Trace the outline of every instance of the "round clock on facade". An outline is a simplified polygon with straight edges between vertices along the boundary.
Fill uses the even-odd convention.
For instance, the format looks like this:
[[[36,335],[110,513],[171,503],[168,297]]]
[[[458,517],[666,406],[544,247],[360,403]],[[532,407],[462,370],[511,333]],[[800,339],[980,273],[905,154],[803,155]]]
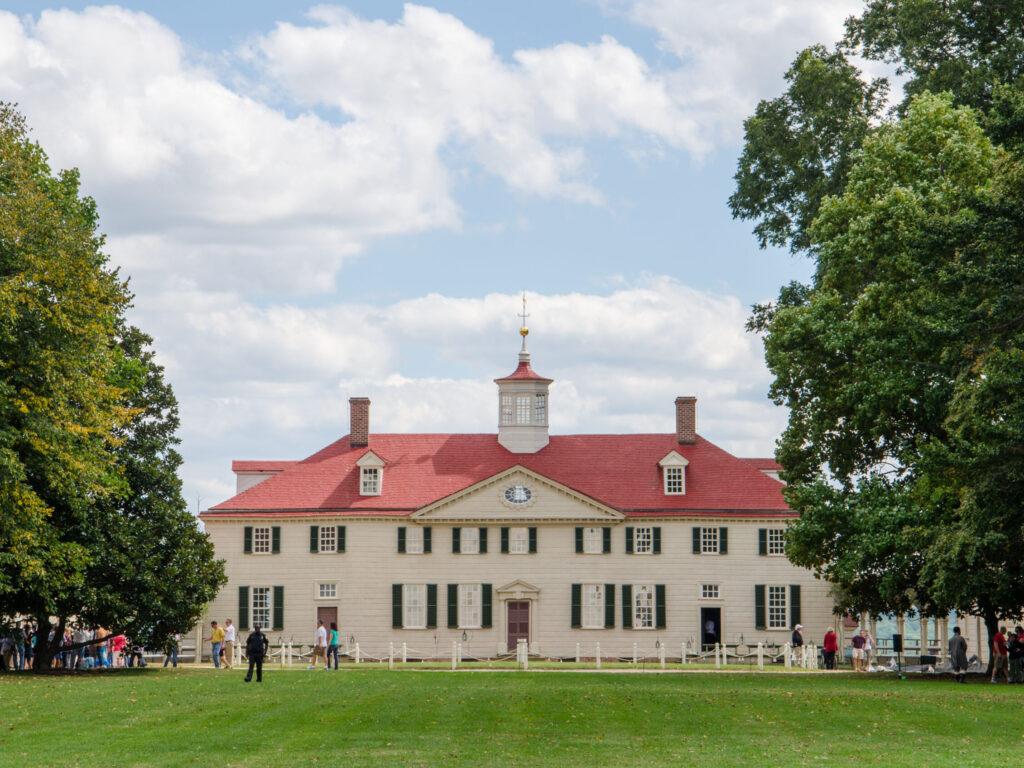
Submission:
[[[509,487],[505,490],[504,495],[506,501],[513,504],[525,504],[531,499],[531,492],[529,488],[519,485]]]

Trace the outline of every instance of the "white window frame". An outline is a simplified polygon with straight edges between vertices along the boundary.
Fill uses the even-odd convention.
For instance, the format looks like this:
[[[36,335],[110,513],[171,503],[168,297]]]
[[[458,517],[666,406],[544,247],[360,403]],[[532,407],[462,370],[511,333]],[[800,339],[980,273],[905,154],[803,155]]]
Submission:
[[[319,526],[319,530],[318,541],[319,539],[318,550],[319,553],[337,553],[337,530],[336,526]]]
[[[654,526],[639,526],[634,528],[633,553],[641,555],[649,555],[654,553]]]
[[[507,393],[503,393],[500,398],[500,425],[511,425],[515,423],[515,412],[514,395]]]
[[[322,582],[317,584],[317,587],[315,597],[318,600],[336,600],[338,595],[336,582]]]
[[[460,531],[460,554],[479,554],[480,550],[479,527],[462,527]]]
[[[517,395],[515,399],[515,425],[528,425],[533,424],[533,405],[532,398],[528,395]]]
[[[581,626],[585,629],[605,629],[605,584],[583,584],[581,602]]]
[[[789,629],[788,615],[789,607],[787,585],[766,585],[765,595],[766,605],[766,627],[770,630]]]
[[[418,526],[407,526],[405,534],[405,553],[410,554],[424,554],[424,535],[423,528]]]
[[[535,423],[539,425],[543,425],[547,423],[547,395],[542,393],[535,396]]]
[[[767,555],[772,556],[785,556],[785,529],[779,528],[769,528],[767,531]]]
[[[656,621],[656,603],[655,588],[653,584],[633,585],[632,592],[633,628],[642,630],[655,629]]]
[[[719,584],[701,584],[701,594],[700,596],[702,600],[717,600],[721,599],[721,592]]]
[[[685,468],[681,466],[665,466],[663,470],[664,472],[664,491],[665,495],[681,495],[685,494]]]
[[[382,481],[382,468],[378,467],[360,467],[360,495],[366,496],[381,495]]]
[[[253,554],[271,554],[272,550],[272,528],[269,526],[259,526],[253,528],[252,550]]]
[[[602,527],[585,527],[583,530],[583,554],[603,554],[604,550],[604,536]]]
[[[719,532],[718,527],[701,527],[701,554],[719,554],[720,549]]]
[[[509,554],[529,554],[529,527],[510,527],[508,534],[508,550]]]
[[[482,584],[458,584],[458,625],[460,629],[478,629],[482,627]]]
[[[404,584],[402,608],[403,614],[403,628],[410,629],[425,629],[427,621],[427,586],[423,584]]]
[[[250,618],[252,626],[258,625],[265,629],[271,626],[273,603],[273,596],[272,587],[268,586],[255,586],[251,588],[250,601]],[[258,597],[263,597],[263,600],[259,600]]]

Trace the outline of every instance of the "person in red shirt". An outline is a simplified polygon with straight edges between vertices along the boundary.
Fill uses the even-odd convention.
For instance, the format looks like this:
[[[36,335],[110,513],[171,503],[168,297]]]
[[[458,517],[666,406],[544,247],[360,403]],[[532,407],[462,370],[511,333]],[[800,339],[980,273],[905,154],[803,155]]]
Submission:
[[[836,663],[835,659],[838,648],[837,638],[833,627],[828,627],[827,631],[824,636],[823,647],[823,654],[826,669],[836,669]]]
[[[999,671],[1001,668],[1009,683],[1011,678],[1009,674],[1007,648],[1005,633],[1006,633],[1006,626],[1000,627],[998,632],[994,635],[992,645],[992,672],[991,683],[995,683]]]

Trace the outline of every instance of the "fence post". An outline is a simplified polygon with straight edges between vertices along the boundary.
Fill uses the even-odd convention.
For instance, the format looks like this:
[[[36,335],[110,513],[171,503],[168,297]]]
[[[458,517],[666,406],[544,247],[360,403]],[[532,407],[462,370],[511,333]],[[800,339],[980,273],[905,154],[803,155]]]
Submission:
[[[682,641],[681,646],[681,664],[686,666],[687,662],[687,656],[686,643]]]
[[[601,654],[600,645],[598,642],[596,645],[595,657],[596,659],[596,668],[601,670]]]
[[[452,641],[451,667],[452,671],[456,670],[457,664],[457,643],[454,641]]]
[[[727,666],[728,649],[726,644],[722,643],[721,645],[722,657],[722,665],[723,667]]]
[[[719,670],[721,666],[720,649],[721,644],[716,642],[714,651],[715,655],[715,668]]]
[[[580,664],[581,658],[581,644],[578,642],[576,645],[576,664]]]
[[[666,667],[665,650],[664,644],[659,644],[659,657],[660,667],[663,671]]]
[[[281,663],[283,667],[286,662],[285,653],[286,655],[286,646],[282,638],[280,645]]]
[[[401,650],[402,658],[402,662],[403,664],[407,663],[407,643],[403,641]]]
[[[635,667],[638,661],[638,643],[634,642],[633,644],[632,663]]]
[[[757,665],[759,670],[764,670],[764,648],[762,642],[758,642],[757,647]]]
[[[784,660],[786,669],[789,670],[792,668],[792,661],[791,644],[787,642],[783,647]]]
[[[361,662],[361,653],[360,644],[357,642],[355,645],[355,655],[354,660],[357,665]]]
[[[388,661],[389,665],[389,670],[394,670],[394,643],[390,641],[389,646],[389,657]]]

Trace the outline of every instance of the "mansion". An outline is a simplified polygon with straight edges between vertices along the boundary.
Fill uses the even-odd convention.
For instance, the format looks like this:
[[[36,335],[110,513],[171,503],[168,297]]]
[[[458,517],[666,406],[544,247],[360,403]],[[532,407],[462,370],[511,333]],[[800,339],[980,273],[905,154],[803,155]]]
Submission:
[[[260,623],[272,640],[310,644],[317,619],[337,622],[343,646],[357,641],[369,654],[386,655],[390,642],[422,655],[441,655],[458,639],[467,656],[493,657],[514,651],[519,640],[528,641],[530,653],[553,657],[594,654],[596,643],[607,657],[663,647],[674,657],[713,642],[785,644],[797,622],[806,625],[805,641],[816,643],[835,618],[827,584],[786,560],[783,531],[795,514],[786,505],[774,460],[737,458],[696,434],[696,397],[678,397],[675,402],[676,430],[673,434],[549,435],[550,381],[532,370],[525,329],[517,368],[497,381],[497,434],[375,434],[371,428],[369,399],[350,398],[350,434],[299,461],[234,461],[238,494],[200,514],[219,558],[224,558],[228,582],[207,610],[209,619],[231,618],[243,632]]]

